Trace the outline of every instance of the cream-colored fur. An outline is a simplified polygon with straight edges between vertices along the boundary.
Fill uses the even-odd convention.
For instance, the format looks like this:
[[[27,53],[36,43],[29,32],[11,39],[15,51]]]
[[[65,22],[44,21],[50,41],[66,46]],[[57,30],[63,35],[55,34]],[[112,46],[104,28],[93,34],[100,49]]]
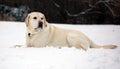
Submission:
[[[44,14],[43,14],[39,12],[33,12],[29,14],[28,15],[25,21],[27,29],[26,39],[27,47],[45,47],[47,46],[62,47],[66,46],[71,47],[75,47],[81,49],[87,50],[89,48],[101,48],[112,49],[118,47],[114,45],[110,45],[100,46],[95,44],[85,35],[79,31],[71,30],[63,29],[56,27],[52,25],[47,22],[45,17]]]

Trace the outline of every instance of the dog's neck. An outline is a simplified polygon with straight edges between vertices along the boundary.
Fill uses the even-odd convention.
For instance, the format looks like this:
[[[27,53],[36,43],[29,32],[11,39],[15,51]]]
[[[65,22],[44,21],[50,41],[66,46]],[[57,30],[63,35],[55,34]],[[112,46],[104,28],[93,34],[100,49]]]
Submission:
[[[49,28],[51,27],[47,26],[46,28],[37,30],[33,29],[27,28],[27,35],[28,37],[32,37],[37,34],[39,33],[40,34],[46,33],[45,34],[49,31]]]

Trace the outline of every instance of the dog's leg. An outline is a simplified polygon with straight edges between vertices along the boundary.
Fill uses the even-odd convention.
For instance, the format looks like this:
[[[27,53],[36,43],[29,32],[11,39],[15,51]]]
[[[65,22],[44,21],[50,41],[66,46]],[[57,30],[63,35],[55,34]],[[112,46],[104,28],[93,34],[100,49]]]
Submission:
[[[15,46],[10,46],[10,48],[21,48],[25,46],[23,45],[13,45]]]
[[[87,49],[86,46],[82,44],[76,44],[75,47],[79,49],[83,49],[83,50],[87,51],[88,47]]]
[[[80,39],[80,37],[78,35],[74,34],[68,34],[67,37],[67,39],[69,46],[73,46],[80,49],[87,50],[89,47],[89,42],[88,41],[84,39]]]

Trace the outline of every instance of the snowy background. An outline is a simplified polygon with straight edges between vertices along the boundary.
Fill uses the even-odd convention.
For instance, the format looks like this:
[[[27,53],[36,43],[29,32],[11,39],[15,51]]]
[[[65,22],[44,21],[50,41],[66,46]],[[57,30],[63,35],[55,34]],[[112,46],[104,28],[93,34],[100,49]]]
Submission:
[[[118,48],[116,49],[93,49],[93,48],[86,51],[80,50],[73,47],[74,48],[69,48],[65,47],[61,49],[56,48],[52,47],[40,48],[26,48],[25,45],[25,38],[26,28],[24,23],[14,22],[0,22],[0,69],[120,69],[120,25],[69,25],[55,24],[56,26],[64,28],[79,30],[86,34],[86,35],[96,43],[102,45],[110,44],[114,44],[118,46]],[[23,47],[19,48],[10,48],[14,46],[15,45],[23,45]]]

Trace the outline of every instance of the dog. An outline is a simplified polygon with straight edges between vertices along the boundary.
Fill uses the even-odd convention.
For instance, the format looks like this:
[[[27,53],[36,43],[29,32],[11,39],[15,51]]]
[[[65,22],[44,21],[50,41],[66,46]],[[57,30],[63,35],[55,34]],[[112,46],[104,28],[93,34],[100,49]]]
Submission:
[[[27,26],[26,41],[27,47],[35,47],[39,48],[48,46],[61,47],[66,47],[64,46],[70,47],[74,47],[80,49],[87,50],[89,48],[98,48],[113,49],[117,47],[116,45],[107,45],[103,46],[97,45],[84,34],[83,33],[79,31],[73,30],[64,29],[60,28],[48,23],[46,19],[44,14],[40,12],[32,12],[30,13],[29,13],[25,20],[26,28]]]

